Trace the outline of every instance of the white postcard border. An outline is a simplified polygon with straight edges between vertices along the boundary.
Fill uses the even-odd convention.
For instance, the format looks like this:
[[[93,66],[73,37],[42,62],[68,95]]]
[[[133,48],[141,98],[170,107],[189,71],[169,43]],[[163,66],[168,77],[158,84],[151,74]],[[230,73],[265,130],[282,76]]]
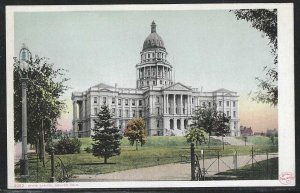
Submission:
[[[171,10],[213,10],[246,9],[253,9],[262,8],[269,9],[274,8],[278,9],[278,57],[279,70],[279,79],[278,83],[279,91],[278,114],[279,127],[278,131],[279,141],[279,175],[285,172],[289,172],[295,176],[295,131],[294,88],[294,50],[293,27],[293,3],[266,3],[264,4],[207,4],[155,5],[106,5],[98,6],[94,5],[60,6],[6,6],[6,55],[7,63],[6,67],[7,81],[7,137],[8,189],[30,189],[53,188],[137,188],[170,187],[227,187],[280,186],[295,186],[295,178],[287,185],[281,183],[280,180],[249,180],[225,181],[158,181],[100,182],[95,183],[91,182],[69,183],[15,183],[14,168],[14,145],[13,122],[13,57],[15,56],[14,49],[14,12],[51,12],[74,11],[105,11],[162,10],[166,11]]]

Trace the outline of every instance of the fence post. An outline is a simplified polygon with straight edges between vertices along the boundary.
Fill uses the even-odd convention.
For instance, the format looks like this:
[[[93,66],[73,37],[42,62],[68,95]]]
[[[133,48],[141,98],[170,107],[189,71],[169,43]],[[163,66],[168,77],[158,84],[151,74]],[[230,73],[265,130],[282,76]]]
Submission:
[[[203,164],[202,162],[203,168],[202,167],[203,176],[203,180],[205,180],[205,171],[206,173],[205,167],[204,160],[205,162],[205,157],[204,150],[201,150],[202,158]]]
[[[217,156],[218,161],[217,159],[218,163],[218,174],[219,172],[219,159],[220,155],[219,154],[219,150]]]
[[[194,181],[195,179],[195,154],[194,149],[195,151],[194,143],[191,143],[191,148],[190,146],[191,154],[191,180]]]
[[[51,150],[51,173],[50,182],[55,182],[56,180],[55,181],[54,170],[54,147],[52,147]]]
[[[254,159],[254,152],[253,147],[252,145],[251,152],[251,157],[252,161],[251,168],[253,172],[254,166],[254,161],[253,163]]]
[[[269,171],[268,158],[268,150],[266,153],[267,158],[266,162],[267,161],[266,165],[267,171],[267,180],[269,177]]]

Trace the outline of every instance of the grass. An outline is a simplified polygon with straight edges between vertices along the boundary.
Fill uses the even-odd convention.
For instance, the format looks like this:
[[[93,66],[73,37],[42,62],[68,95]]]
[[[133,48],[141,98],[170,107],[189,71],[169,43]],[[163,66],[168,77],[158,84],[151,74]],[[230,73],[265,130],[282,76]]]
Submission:
[[[181,161],[181,155],[190,156],[190,146],[186,141],[185,137],[170,136],[166,137],[158,136],[153,137],[148,137],[146,144],[142,147],[139,146],[139,150],[135,151],[135,146],[131,146],[126,138],[123,138],[121,142],[121,153],[119,156],[115,156],[108,159],[109,164],[103,164],[103,158],[94,157],[91,153],[84,152],[84,149],[92,144],[92,139],[88,138],[81,138],[82,145],[80,154],[55,155],[57,164],[58,157],[62,160],[64,164],[70,167],[73,175],[80,174],[100,174],[131,169],[147,167],[158,165],[173,163],[177,163]],[[200,155],[201,148],[205,150],[205,158],[209,158],[216,157],[219,150],[221,156],[227,156],[232,155],[236,150],[239,155],[243,155],[250,154],[251,146],[233,146],[229,145],[225,146],[224,152],[221,145],[213,145],[208,149],[207,144],[194,149],[196,154]],[[29,163],[30,177],[28,181],[36,182],[37,167],[36,154],[29,154]],[[40,176],[38,178],[39,182],[46,182],[49,180],[50,172],[50,162],[47,162],[45,168],[42,167],[40,162],[38,168]],[[270,152],[278,152],[277,146],[270,146],[264,145],[262,146],[255,146],[255,153],[264,153],[268,150]],[[18,166],[16,166],[16,175],[19,175]],[[213,144],[219,144],[215,140]],[[48,156],[45,160],[49,160]]]
[[[247,143],[249,142],[255,145],[273,145],[271,139],[269,137],[263,136],[247,136]],[[278,137],[275,137],[274,140],[275,144],[279,143],[278,142]],[[239,139],[244,140],[244,138],[242,137],[238,137]]]
[[[237,177],[234,179],[243,180],[264,180],[268,179],[270,180],[274,180],[278,179],[278,158],[272,158],[267,161],[267,160],[262,161],[253,164],[253,170],[251,164],[245,166],[239,169],[235,170],[230,170],[223,172],[217,174],[217,175],[221,176],[225,176],[221,179],[224,180],[233,179],[229,176],[233,176]],[[268,172],[267,169],[267,163],[269,167]],[[213,180],[215,178],[211,177],[213,178],[209,180]]]

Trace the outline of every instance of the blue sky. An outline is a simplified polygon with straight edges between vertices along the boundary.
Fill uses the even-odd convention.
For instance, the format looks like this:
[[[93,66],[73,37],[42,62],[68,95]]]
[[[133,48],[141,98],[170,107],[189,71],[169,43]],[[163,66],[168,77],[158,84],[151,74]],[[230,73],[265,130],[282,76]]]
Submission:
[[[26,43],[32,53],[48,57],[57,68],[63,68],[69,70],[68,77],[72,79],[67,83],[72,88],[64,97],[69,105],[68,112],[62,116],[60,129],[71,129],[72,113],[70,99],[72,91],[83,91],[96,84],[102,82],[113,85],[118,82],[119,87],[125,87],[134,88],[136,77],[135,65],[139,62],[140,57],[139,53],[142,49],[143,42],[150,32],[150,25],[153,20],[157,23],[157,33],[163,38],[168,54],[168,60],[175,66],[176,81],[192,87],[203,87],[205,92],[223,88],[239,92],[240,98],[240,111],[241,125],[251,126],[256,130],[262,130],[277,127],[277,109],[267,105],[254,103],[248,97],[248,93],[257,87],[254,77],[263,75],[263,66],[273,62],[267,38],[260,32],[250,27],[250,23],[235,18],[234,14],[227,10],[205,11],[108,11],[86,12],[57,12],[15,13],[15,54],[20,48],[22,43]]]

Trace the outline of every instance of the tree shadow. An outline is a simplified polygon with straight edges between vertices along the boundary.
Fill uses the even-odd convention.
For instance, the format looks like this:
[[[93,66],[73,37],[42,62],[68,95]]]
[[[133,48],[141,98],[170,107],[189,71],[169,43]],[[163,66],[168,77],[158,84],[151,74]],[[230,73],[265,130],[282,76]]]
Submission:
[[[117,163],[79,163],[77,164],[73,164],[76,165],[82,165],[80,166],[88,165],[86,166],[93,165],[113,165]]]

